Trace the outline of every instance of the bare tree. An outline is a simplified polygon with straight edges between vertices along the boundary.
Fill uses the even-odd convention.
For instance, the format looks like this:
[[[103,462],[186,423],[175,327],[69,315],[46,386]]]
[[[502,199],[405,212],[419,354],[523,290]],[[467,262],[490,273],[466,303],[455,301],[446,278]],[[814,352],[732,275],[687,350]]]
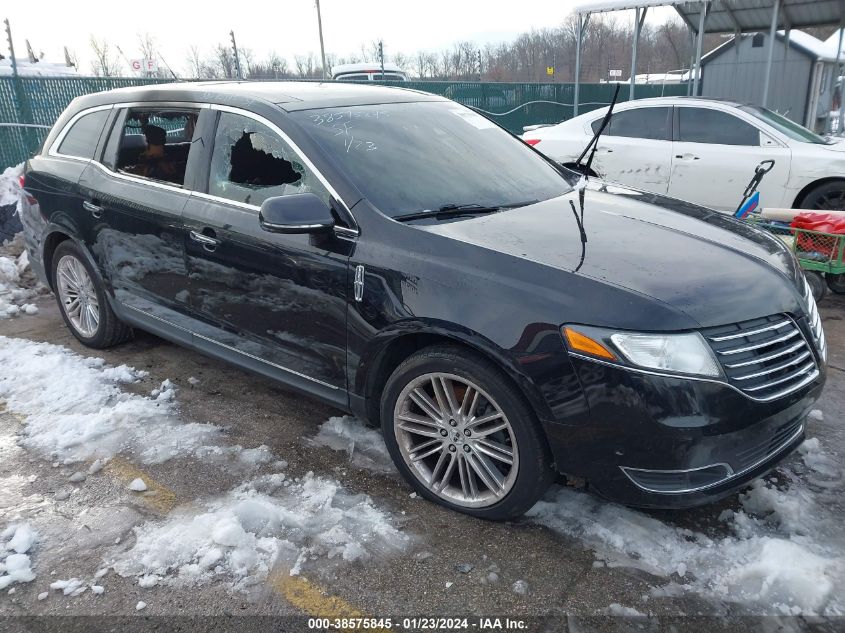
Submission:
[[[188,50],[187,62],[190,76],[198,79],[203,77],[203,61],[199,52],[199,48],[195,45],[191,45]]]
[[[121,68],[119,61],[112,51],[107,40],[98,40],[92,34],[90,38],[90,43],[94,57],[91,66],[92,71],[95,76],[110,77],[119,75]]]
[[[226,78],[228,79],[235,78],[236,74],[234,55],[231,47],[226,44],[217,44],[214,50],[213,69],[214,67],[214,78]]]

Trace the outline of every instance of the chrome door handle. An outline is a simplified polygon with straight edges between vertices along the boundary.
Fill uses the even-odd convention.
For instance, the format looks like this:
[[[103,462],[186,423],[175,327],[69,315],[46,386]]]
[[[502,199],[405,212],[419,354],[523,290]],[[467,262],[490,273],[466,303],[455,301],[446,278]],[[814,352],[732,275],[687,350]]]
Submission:
[[[210,252],[215,250],[221,241],[217,239],[193,230],[189,233],[191,240],[203,245],[203,248]]]
[[[690,160],[699,160],[699,157],[691,154],[677,154],[679,155],[675,155],[675,158],[689,161]]]
[[[84,210],[89,211],[93,217],[98,218],[102,217],[103,207],[97,205],[92,202],[85,200],[82,205]]]

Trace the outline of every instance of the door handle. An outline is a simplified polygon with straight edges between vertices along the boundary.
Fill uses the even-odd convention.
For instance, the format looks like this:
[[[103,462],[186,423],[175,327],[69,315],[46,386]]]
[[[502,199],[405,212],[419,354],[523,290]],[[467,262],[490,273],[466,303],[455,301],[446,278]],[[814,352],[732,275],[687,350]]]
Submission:
[[[220,241],[214,237],[206,234],[191,230],[189,234],[192,241],[194,241],[202,245],[204,249],[212,253],[220,243]],[[213,232],[210,228],[205,230]]]
[[[691,154],[677,154],[679,155],[675,155],[675,158],[689,161],[690,160],[699,160],[699,157]]]
[[[613,153],[613,149],[606,147],[600,147],[597,149],[598,153],[605,154]]]
[[[82,205],[84,210],[89,211],[94,218],[102,218],[103,209],[104,208],[90,201],[85,200]]]

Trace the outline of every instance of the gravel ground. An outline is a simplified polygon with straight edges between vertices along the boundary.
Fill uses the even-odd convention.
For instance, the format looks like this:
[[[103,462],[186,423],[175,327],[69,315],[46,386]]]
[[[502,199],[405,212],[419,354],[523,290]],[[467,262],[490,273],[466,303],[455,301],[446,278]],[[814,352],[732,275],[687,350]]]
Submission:
[[[89,465],[57,463],[19,444],[23,416],[0,406],[0,529],[16,520],[28,520],[40,534],[31,554],[36,579],[0,592],[0,616],[98,616],[93,619],[0,619],[0,629],[93,630],[97,622],[118,626],[117,616],[133,616],[119,626],[125,630],[156,616],[270,616],[360,614],[379,617],[457,615],[526,618],[528,630],[620,630],[632,621],[607,616],[641,613],[666,618],[685,616],[672,622],[675,630],[717,629],[719,622],[688,617],[761,613],[757,607],[692,590],[654,591],[660,587],[684,585],[683,575],[659,578],[636,564],[609,564],[591,539],[553,529],[532,518],[501,524],[480,521],[436,507],[410,495],[410,489],[393,473],[363,467],[347,453],[308,442],[337,411],[289,392],[269,381],[140,332],[126,345],[96,353],[81,346],[63,326],[52,296],[37,298],[38,313],[0,321],[0,336],[50,342],[87,357],[102,357],[108,365],[126,365],[149,373],[136,382],[121,385],[123,392],[146,396],[168,378],[176,387],[175,401],[180,421],[215,424],[223,429],[220,446],[269,447],[276,458],[285,459],[288,482],[311,473],[341,483],[349,494],[365,494],[407,540],[398,552],[361,559],[323,556],[308,558],[299,575],[291,576],[289,558],[277,564],[260,583],[236,591],[226,576],[200,584],[163,583],[141,588],[138,576],[123,577],[111,571],[97,581],[106,591],[70,597],[48,587],[57,580],[79,577],[91,583],[96,572],[137,543],[136,527],[147,522],[160,523],[180,512],[191,512],[209,499],[224,495],[247,479],[271,472],[273,464],[263,463],[249,473],[195,455],[179,456],[160,463],[145,463],[120,453],[100,472],[71,483],[71,474]],[[845,442],[841,422],[845,392],[845,299],[833,296],[820,305],[830,343],[829,381],[819,406],[824,418],[808,420],[808,437],[818,437],[830,456],[840,455]],[[737,496],[718,504],[688,512],[635,514],[717,539],[727,534],[723,511],[741,509]],[[799,620],[773,617],[765,622],[754,618],[732,620],[730,629],[836,627],[836,620]],[[841,472],[827,484],[830,516],[844,519]],[[129,491],[128,482],[138,477],[155,484],[146,494]],[[800,455],[794,454],[783,468],[805,473]],[[559,493],[585,495],[588,504],[599,503],[587,493],[553,490],[550,498]],[[263,626],[264,621],[245,619],[236,627]],[[306,629],[307,622],[291,620],[287,630]],[[636,630],[651,629],[651,623],[635,617]],[[492,630],[473,618],[469,628]],[[197,622],[185,621],[185,631],[201,628]],[[612,514],[609,522],[628,515]]]

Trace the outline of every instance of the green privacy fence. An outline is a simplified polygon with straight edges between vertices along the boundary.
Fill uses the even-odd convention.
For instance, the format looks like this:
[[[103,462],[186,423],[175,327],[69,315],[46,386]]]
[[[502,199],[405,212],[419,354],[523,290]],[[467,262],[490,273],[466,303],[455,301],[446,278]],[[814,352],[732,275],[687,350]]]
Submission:
[[[116,88],[168,82],[161,79],[74,77],[20,77],[0,77],[0,169],[22,162],[39,147],[50,127],[68,104],[77,96]],[[525,125],[551,123],[568,119],[573,115],[574,83],[514,83],[411,81],[401,86],[445,96],[468,106],[482,110],[503,126],[518,134]],[[608,104],[613,94],[614,84],[581,84],[579,93],[580,113]],[[686,85],[637,85],[636,98],[686,95]],[[627,99],[629,93],[627,85],[622,87],[620,99]]]
[[[411,81],[400,85],[405,87],[445,96],[466,105],[483,111],[491,118],[514,133],[522,133],[524,125],[556,123],[573,117],[574,83],[510,83]],[[616,84],[580,84],[579,89],[579,115],[610,104]],[[637,85],[635,91],[636,99],[664,96],[680,96],[688,94],[686,84],[664,85]],[[629,96],[629,86],[623,85],[620,90],[619,101],[626,101]],[[396,85],[396,82],[389,82],[384,85]]]

